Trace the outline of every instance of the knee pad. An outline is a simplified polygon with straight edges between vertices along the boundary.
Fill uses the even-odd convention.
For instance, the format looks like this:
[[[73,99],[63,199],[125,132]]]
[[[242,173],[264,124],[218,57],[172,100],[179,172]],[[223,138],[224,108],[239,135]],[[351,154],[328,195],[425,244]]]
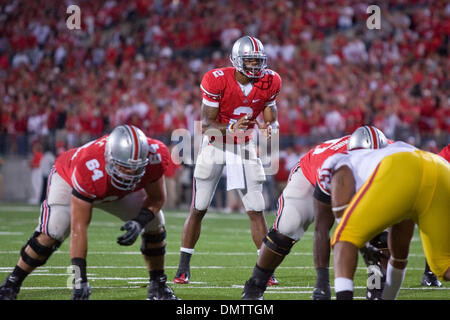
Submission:
[[[37,237],[40,233],[35,231],[33,235],[21,249],[20,254],[24,262],[30,266],[35,268],[45,264],[48,259],[54,251],[56,251],[61,244],[58,240],[55,245],[51,247],[44,246],[38,242]],[[41,259],[36,259],[31,257],[26,253],[25,249],[28,245]]]
[[[264,211],[265,207],[265,203],[264,198],[262,192],[258,191],[248,191],[246,194],[241,197],[244,206],[246,211]]]
[[[142,234],[141,239],[142,240],[141,245],[141,250],[142,254],[143,254],[150,257],[153,256],[160,256],[165,254],[166,250],[166,244],[164,240],[166,239],[167,234],[165,228],[164,228],[162,232],[158,234]],[[156,244],[159,243],[163,243],[162,247],[156,248],[147,248],[147,244]]]
[[[272,228],[264,238],[263,241],[266,246],[270,249],[277,254],[281,256],[286,256],[290,251],[292,247],[296,242],[296,241],[288,237],[282,235],[277,231]]]

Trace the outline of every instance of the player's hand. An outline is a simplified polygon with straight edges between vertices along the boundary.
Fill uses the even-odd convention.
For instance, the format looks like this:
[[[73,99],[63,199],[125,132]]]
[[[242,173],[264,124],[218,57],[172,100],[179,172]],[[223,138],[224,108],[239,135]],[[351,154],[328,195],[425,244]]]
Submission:
[[[255,120],[251,120],[251,115],[245,115],[234,123],[233,127],[233,131],[235,132],[239,130],[245,130],[251,125],[255,124]]]
[[[269,139],[271,138],[273,129],[271,124],[270,122],[262,123],[258,121],[256,121],[257,127],[258,125],[259,130],[263,131],[267,139]]]
[[[84,282],[76,285],[74,285],[71,300],[89,300],[90,294],[91,294],[91,290],[90,286],[88,282]]]
[[[133,244],[136,240],[140,233],[141,233],[142,229],[141,225],[137,222],[133,220],[130,220],[125,223],[120,229],[122,231],[126,230],[127,232],[117,238],[117,243],[121,245],[128,246]]]

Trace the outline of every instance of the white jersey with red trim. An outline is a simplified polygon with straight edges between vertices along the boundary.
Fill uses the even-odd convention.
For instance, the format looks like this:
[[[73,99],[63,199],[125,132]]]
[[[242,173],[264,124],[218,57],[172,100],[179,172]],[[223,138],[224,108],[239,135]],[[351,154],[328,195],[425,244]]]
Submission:
[[[360,149],[339,153],[332,156],[325,160],[318,172],[318,179],[317,183],[320,188],[325,194],[330,195],[331,193],[331,178],[334,172],[343,166],[348,166],[353,173],[355,181],[355,187],[357,192],[371,175],[381,161],[382,160],[389,155],[401,152],[413,152],[418,149],[416,147],[400,141],[391,144],[381,149]]]
[[[63,179],[81,195],[93,201],[95,200],[112,201],[123,197],[130,193],[141,189],[148,183],[158,180],[164,173],[168,165],[169,157],[169,152],[166,146],[159,140],[147,138],[149,146],[148,163],[145,174],[137,185],[134,190],[120,190],[114,187],[111,183],[111,177],[106,173],[105,147],[107,135],[89,142],[81,147],[69,150],[58,157],[55,163],[56,170]]]
[[[233,120],[237,120],[246,115],[252,115],[251,120],[256,119],[259,114],[263,111],[265,107],[275,104],[275,100],[281,89],[281,78],[276,72],[269,69],[264,69],[264,75],[261,79],[256,79],[248,85],[248,93],[245,87],[241,88],[235,77],[236,68],[232,67],[209,70],[203,77],[200,87],[202,91],[203,98],[202,103],[211,107],[219,108],[219,112],[216,121],[226,124]]]

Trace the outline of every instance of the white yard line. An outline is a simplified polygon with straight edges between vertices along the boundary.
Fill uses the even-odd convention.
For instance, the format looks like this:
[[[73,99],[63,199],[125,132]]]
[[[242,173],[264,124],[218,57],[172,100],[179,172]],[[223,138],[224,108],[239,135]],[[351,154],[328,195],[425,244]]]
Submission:
[[[270,287],[264,292],[271,294],[275,293],[279,294],[290,293],[311,293],[314,286],[288,286],[284,287],[282,286],[276,288]],[[180,285],[172,284],[170,285],[176,287],[177,290],[182,289],[243,289],[244,285],[218,286],[209,286],[204,282],[192,282],[188,285]],[[437,288],[418,287],[416,288],[401,288],[400,290],[416,291],[431,290],[442,290],[446,291],[450,289],[445,287]],[[29,290],[47,290],[70,289],[66,287],[23,287],[20,289]],[[97,286],[93,285],[92,288],[103,288],[107,289],[126,288],[139,288],[142,286]],[[93,278],[96,280],[130,280],[145,279],[143,278],[138,278],[134,277],[126,278]],[[148,279],[146,282],[130,281],[129,284],[144,284],[148,283]],[[361,286],[355,286],[354,289],[364,289],[367,287]],[[308,291],[302,291],[302,289],[308,289]],[[335,289],[332,285],[330,289]],[[194,286],[191,284],[199,284]]]
[[[195,255],[205,255],[212,256],[210,255],[223,256],[257,256],[256,252],[196,252]],[[137,251],[89,251],[88,254],[91,255],[141,255],[141,253],[138,249]],[[290,255],[293,256],[312,256],[314,252],[291,252]],[[3,254],[19,254],[19,251],[7,250],[9,251],[0,251],[0,255]],[[424,257],[424,253],[411,253],[408,257]],[[63,251],[59,250],[54,253],[57,254],[69,254],[69,251]],[[166,252],[166,255],[179,255],[179,251],[175,252]]]
[[[191,266],[191,269],[252,269],[254,266]],[[88,266],[89,269],[147,269],[147,266]],[[66,270],[69,266],[69,265],[65,266],[44,266],[46,267],[36,269],[32,274],[40,273],[49,272],[48,269],[62,269]],[[315,269],[315,266],[280,266],[276,269],[293,269],[297,270],[308,269]],[[11,267],[0,267],[0,273],[5,272],[10,272],[15,268]],[[425,268],[418,268],[408,267],[408,270],[421,271]],[[177,269],[179,266],[165,266],[166,269]],[[358,267],[357,270],[367,270],[367,268],[363,267]],[[330,266],[330,270],[334,268]]]

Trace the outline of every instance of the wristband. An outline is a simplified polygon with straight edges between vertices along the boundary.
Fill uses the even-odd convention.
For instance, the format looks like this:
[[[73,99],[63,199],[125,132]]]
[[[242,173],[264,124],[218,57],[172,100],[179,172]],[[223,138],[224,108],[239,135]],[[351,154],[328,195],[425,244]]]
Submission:
[[[227,127],[227,132],[229,133],[233,133],[233,130],[234,122],[230,122]]]
[[[142,207],[140,211],[138,216],[131,220],[138,222],[143,229],[155,216],[153,212],[149,209],[145,207]]]
[[[72,264],[75,274],[75,284],[76,284],[80,282],[82,283],[87,282],[86,261],[85,259],[81,258],[72,258],[71,260]]]

